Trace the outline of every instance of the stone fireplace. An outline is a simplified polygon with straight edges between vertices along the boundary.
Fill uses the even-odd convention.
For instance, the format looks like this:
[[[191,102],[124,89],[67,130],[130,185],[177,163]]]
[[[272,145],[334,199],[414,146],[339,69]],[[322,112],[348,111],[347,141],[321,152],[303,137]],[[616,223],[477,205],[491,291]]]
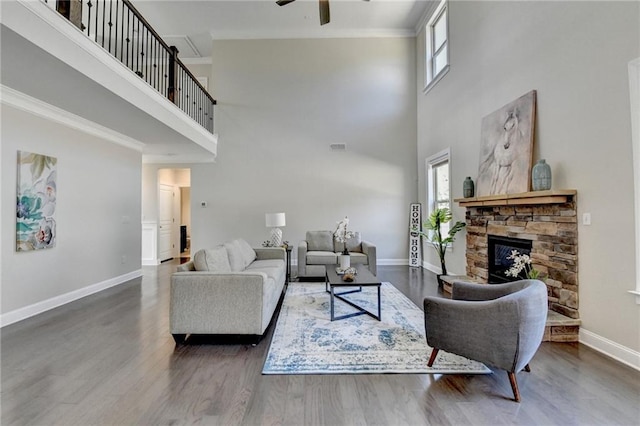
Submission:
[[[547,285],[550,312],[545,340],[560,341],[577,341],[579,328],[578,271],[578,236],[576,198],[576,190],[543,191],[496,196],[456,199],[460,206],[466,207],[467,242],[466,249],[466,274],[474,281],[486,283],[505,282],[498,276],[490,276],[490,265],[503,270],[505,266],[504,253],[512,246],[523,254],[528,250],[534,267],[541,272],[541,276]],[[490,249],[490,237],[493,241]]]

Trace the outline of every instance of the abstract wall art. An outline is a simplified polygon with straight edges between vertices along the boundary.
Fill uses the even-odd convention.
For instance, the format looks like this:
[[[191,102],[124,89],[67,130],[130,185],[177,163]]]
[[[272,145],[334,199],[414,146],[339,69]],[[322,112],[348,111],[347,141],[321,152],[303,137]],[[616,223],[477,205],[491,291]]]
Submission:
[[[57,158],[23,151],[18,151],[17,168],[16,251],[27,251],[45,249],[55,247],[57,238],[55,217],[57,186]]]
[[[479,170],[477,184],[477,195],[482,196],[528,192],[530,187],[536,110],[536,90],[530,92],[483,118],[481,126],[481,140]]]

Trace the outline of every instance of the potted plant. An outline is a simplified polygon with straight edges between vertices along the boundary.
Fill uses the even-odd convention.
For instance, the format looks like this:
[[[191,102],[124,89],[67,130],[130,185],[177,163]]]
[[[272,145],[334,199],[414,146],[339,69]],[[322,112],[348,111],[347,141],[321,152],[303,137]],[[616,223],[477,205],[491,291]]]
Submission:
[[[446,251],[454,240],[456,234],[466,226],[465,222],[457,221],[449,230],[448,235],[443,235],[441,228],[443,224],[450,222],[453,218],[450,209],[446,208],[436,208],[431,213],[427,221],[423,223],[425,231],[413,230],[429,241],[436,251],[439,257],[441,265],[442,275],[447,275],[445,259]],[[438,281],[440,282],[439,276]]]

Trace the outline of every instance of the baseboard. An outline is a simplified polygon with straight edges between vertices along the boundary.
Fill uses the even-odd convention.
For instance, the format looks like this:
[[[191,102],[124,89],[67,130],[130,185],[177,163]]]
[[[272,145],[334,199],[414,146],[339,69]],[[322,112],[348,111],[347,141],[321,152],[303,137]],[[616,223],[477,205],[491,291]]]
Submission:
[[[407,259],[378,259],[377,261],[377,265],[382,266],[408,266],[409,264],[409,260]]]
[[[161,262],[157,259],[142,259],[141,261],[141,265],[144,266],[156,266],[161,264]]]
[[[635,369],[640,371],[640,353],[589,331],[581,327],[579,334],[579,342],[603,354]]]
[[[0,315],[0,328],[23,320],[55,308],[82,298],[90,295],[126,282],[132,279],[142,276],[142,270],[141,269],[116,277],[64,294],[49,299]]]

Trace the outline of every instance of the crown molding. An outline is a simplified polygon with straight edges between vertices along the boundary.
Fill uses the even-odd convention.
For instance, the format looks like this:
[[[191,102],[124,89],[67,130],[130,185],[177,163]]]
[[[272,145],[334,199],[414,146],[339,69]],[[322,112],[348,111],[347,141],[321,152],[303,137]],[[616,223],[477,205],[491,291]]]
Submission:
[[[0,104],[14,108],[79,131],[94,136],[142,153],[145,144],[137,140],[79,116],[42,101],[3,85],[0,85]]]

